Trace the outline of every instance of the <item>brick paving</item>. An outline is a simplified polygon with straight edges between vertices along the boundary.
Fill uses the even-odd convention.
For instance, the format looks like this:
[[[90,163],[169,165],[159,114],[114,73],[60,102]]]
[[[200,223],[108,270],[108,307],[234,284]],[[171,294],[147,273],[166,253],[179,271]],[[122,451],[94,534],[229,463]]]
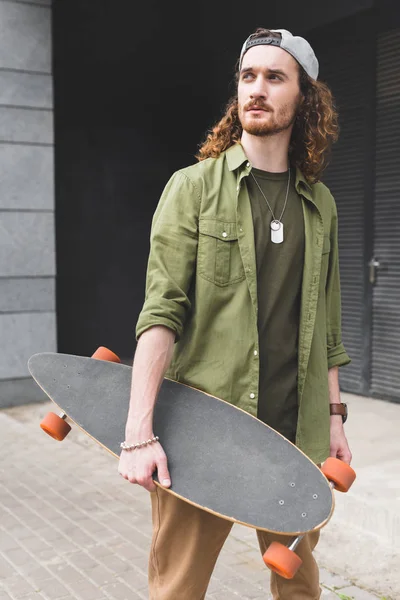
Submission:
[[[53,405],[49,403],[23,406],[0,411],[0,449],[2,459],[0,469],[0,600],[147,600],[147,557],[151,535],[150,507],[147,491],[131,485],[117,475],[117,460],[75,427],[62,444],[43,434],[39,427],[40,420]],[[260,557],[255,532],[243,526],[235,525],[220,554],[207,594],[207,600],[253,600],[269,600],[269,574]],[[342,597],[357,600],[377,600],[377,596],[326,570],[321,568],[322,600],[337,600]]]

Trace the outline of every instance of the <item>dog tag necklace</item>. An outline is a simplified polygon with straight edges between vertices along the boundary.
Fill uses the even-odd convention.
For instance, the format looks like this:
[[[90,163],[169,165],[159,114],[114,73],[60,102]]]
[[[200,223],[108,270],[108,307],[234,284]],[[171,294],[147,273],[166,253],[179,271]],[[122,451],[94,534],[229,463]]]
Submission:
[[[290,166],[289,171],[287,187],[285,200],[283,208],[279,219],[276,219],[272,209],[256,178],[252,172],[250,172],[259,190],[264,198],[269,209],[272,215],[272,219],[270,223],[271,237],[271,241],[277,244],[282,243],[284,239],[282,218],[286,207],[287,202],[290,183]]]

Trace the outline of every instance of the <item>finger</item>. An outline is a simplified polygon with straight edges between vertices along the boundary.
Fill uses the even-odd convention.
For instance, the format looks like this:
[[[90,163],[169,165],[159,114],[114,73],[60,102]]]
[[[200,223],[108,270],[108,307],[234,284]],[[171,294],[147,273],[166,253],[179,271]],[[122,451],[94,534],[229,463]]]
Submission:
[[[140,482],[138,481],[143,488],[150,492],[154,492],[156,488],[156,487],[152,478],[145,478],[147,479],[143,479],[142,482]]]
[[[118,470],[118,472],[123,478],[131,483],[137,483],[136,479],[133,473],[128,471],[128,472]]]
[[[352,457],[351,452],[348,450],[341,448],[340,447],[337,451],[337,458],[346,463],[350,465],[350,464]]]
[[[147,490],[150,491],[155,491],[155,485],[152,478],[153,470],[152,471],[142,472],[140,474],[140,472],[136,474],[136,482],[141,486]]]
[[[151,478],[149,485],[146,486],[145,489],[150,492],[154,492],[156,489],[156,487],[153,480]]]
[[[123,468],[121,464],[119,464],[118,469],[118,471],[119,475],[126,479],[127,479],[127,476],[124,469]]]
[[[157,463],[157,467],[158,479],[162,486],[165,487],[170,487],[171,485],[171,479],[167,465],[167,460],[165,457],[164,459],[160,459]]]
[[[351,453],[344,453],[342,460],[348,464],[350,465],[351,463],[352,457]]]

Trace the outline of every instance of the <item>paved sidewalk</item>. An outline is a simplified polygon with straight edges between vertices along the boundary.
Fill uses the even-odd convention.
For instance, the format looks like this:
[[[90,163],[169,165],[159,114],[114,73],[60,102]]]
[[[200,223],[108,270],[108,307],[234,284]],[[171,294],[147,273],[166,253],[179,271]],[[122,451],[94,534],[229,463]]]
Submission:
[[[62,444],[43,434],[39,427],[40,419],[54,406],[50,402],[0,410],[0,449],[2,458],[0,472],[0,600],[76,600],[147,600],[147,557],[151,533],[150,510],[147,492],[128,483],[117,475],[117,461],[87,436],[74,428]],[[269,598],[269,572],[260,558],[254,530],[236,524],[220,555],[207,595],[207,600],[253,600]],[[351,599],[358,600],[375,600],[382,597],[322,568],[323,600]],[[333,516],[330,527],[335,528]]]

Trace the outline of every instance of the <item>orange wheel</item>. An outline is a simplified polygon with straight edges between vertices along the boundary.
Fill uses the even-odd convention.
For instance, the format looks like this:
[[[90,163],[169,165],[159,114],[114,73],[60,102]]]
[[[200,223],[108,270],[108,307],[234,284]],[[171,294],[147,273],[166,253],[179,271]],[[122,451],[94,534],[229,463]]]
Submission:
[[[356,474],[352,467],[339,459],[332,457],[327,458],[322,467],[322,471],[329,481],[332,481],[335,485],[335,489],[341,492],[347,492],[356,478]]]
[[[61,441],[64,439],[71,429],[70,425],[64,420],[53,412],[49,412],[44,418],[40,424],[40,426],[45,432],[56,440]]]
[[[121,361],[119,357],[117,355],[107,348],[103,346],[100,346],[95,352],[92,356],[92,358],[112,362],[120,363]]]
[[[297,554],[286,546],[278,542],[272,542],[263,556],[264,563],[273,571],[282,577],[288,579],[292,579],[303,562]]]

